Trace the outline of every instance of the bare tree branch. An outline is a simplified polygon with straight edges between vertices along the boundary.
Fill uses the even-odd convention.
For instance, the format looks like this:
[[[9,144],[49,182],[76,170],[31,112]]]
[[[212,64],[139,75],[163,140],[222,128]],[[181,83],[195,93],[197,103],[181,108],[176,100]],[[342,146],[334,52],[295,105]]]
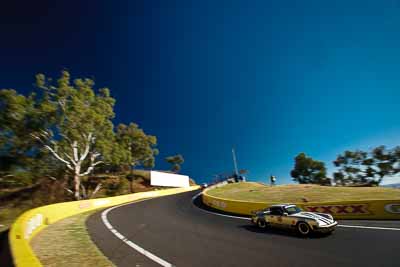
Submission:
[[[88,167],[87,171],[78,175],[81,176],[79,177],[84,176],[90,174],[93,170],[96,165],[103,163],[103,161],[100,161],[96,162],[90,165],[92,166]]]
[[[100,156],[101,154],[97,152],[93,152],[95,153],[92,153],[93,160]]]
[[[60,137],[61,135],[68,143],[71,148],[71,152],[73,155],[74,151],[74,141],[73,143],[69,137],[65,135],[60,133]],[[75,159],[74,161],[76,162],[79,161]]]
[[[67,100],[65,99],[61,100],[58,100],[57,102],[60,106],[63,112],[64,116],[67,121],[69,121],[69,119],[67,115],[65,114],[67,114],[66,109],[66,104]]]
[[[49,129],[49,131],[45,130],[43,130],[42,129],[41,134],[44,138],[49,139],[52,137],[52,133]]]
[[[66,153],[63,154],[71,161],[74,166],[77,165],[77,161],[76,163],[73,158]]]
[[[63,189],[65,189],[68,193],[73,194],[73,191],[70,189],[66,187],[63,187]],[[49,176],[47,177],[54,181],[58,180],[56,178],[52,176]]]
[[[57,150],[57,143],[52,138],[52,132],[46,131],[42,131],[36,134],[31,134],[31,136],[43,144],[44,148],[51,152],[55,158],[62,162],[66,165],[68,169],[74,172],[76,185],[75,192],[69,189],[63,188],[70,193],[74,193],[77,199],[81,198],[79,192],[80,190],[85,198],[89,197],[88,196],[86,188],[80,183],[80,177],[85,176],[91,173],[94,169],[94,167],[104,162],[100,160],[96,160],[101,154],[97,152],[90,150],[95,141],[95,138],[92,133],[87,134],[81,133],[85,140],[85,147],[83,152],[80,156],[78,144],[76,140],[72,142],[66,135],[60,135],[68,142],[72,149],[72,154],[64,153],[65,159],[60,155]],[[90,152],[90,162],[89,166],[86,171],[82,173],[80,172],[82,164],[89,154]],[[101,188],[101,184],[98,184],[93,192],[90,197],[94,196]],[[48,144],[49,141],[52,145],[52,146]]]
[[[50,151],[56,158],[64,163],[65,163],[68,168],[68,169],[73,170],[74,170],[71,166],[71,165],[68,161],[64,159],[55,152],[50,146],[46,145],[43,146]]]
[[[95,162],[92,166],[94,167],[98,165],[99,164],[103,163],[103,161],[97,161],[99,162]]]
[[[100,182],[99,185],[98,183],[94,191],[91,193],[90,198],[94,197],[97,192],[101,189],[102,185]]]
[[[58,100],[58,103],[64,112],[64,114],[66,110],[65,107],[66,103],[65,99],[60,100],[62,99]]]

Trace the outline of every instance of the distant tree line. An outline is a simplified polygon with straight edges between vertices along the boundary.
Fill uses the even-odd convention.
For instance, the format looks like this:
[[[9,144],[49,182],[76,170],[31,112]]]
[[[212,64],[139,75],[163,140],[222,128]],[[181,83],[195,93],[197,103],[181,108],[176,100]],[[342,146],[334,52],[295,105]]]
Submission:
[[[0,89],[0,188],[24,186],[34,184],[44,177],[60,178],[64,176],[67,180],[67,190],[73,193],[75,199],[89,198],[95,195],[102,187],[102,179],[88,180],[90,175],[96,172],[101,173],[128,171],[138,167],[149,168],[155,168],[155,157],[159,152],[157,148],[157,137],[149,135],[135,123],[113,125],[115,99],[111,96],[109,88],[94,89],[95,81],[85,78],[72,80],[68,71],[62,71],[60,77],[55,81],[42,74],[36,75],[35,91],[26,96],[18,93],[12,89]],[[180,171],[183,158],[180,154],[166,159],[173,166],[172,170],[176,172]],[[128,180],[133,177],[129,175]]]
[[[389,149],[384,146],[379,146],[369,151],[363,151],[359,150],[351,151],[345,151],[337,156],[333,163],[337,169],[331,178],[327,177],[327,170],[323,162],[315,160],[304,153],[298,154],[295,158],[295,164],[291,174],[293,180],[301,184],[311,184],[330,185],[333,183],[344,186],[374,186],[379,185],[384,177],[395,175],[400,172],[400,147],[396,147]]]

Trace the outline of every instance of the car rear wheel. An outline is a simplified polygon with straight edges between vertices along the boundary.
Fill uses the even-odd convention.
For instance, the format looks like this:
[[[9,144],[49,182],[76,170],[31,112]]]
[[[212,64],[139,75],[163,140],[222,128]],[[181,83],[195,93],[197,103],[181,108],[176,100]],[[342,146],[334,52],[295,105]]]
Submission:
[[[297,225],[297,230],[300,235],[305,236],[309,235],[309,234],[311,231],[310,226],[305,222],[299,222]]]
[[[262,229],[265,229],[267,226],[266,222],[264,221],[266,220],[261,220],[260,218],[257,222],[257,226]]]

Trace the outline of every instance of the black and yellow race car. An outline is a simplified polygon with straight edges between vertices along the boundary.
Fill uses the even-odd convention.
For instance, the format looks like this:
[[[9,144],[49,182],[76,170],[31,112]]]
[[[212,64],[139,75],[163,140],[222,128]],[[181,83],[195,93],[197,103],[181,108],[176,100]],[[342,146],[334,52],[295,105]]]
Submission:
[[[300,235],[305,236],[309,235],[311,232],[330,233],[334,231],[337,224],[332,215],[324,213],[308,212],[303,212],[300,208],[293,204],[276,204],[278,205],[273,205],[266,209],[254,212],[252,218],[252,222],[260,228],[274,227],[288,229],[296,230]]]

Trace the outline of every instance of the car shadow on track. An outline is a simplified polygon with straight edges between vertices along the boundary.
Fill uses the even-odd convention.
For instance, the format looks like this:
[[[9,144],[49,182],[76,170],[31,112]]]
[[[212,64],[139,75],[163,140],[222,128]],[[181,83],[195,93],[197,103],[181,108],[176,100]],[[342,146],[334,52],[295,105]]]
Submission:
[[[310,238],[314,239],[325,238],[330,236],[330,234],[315,233],[311,233],[309,236],[305,237],[301,236],[293,230],[285,230],[277,228],[273,228],[261,229],[258,227],[254,225],[250,224],[245,224],[247,225],[242,225],[238,226],[239,228],[255,233],[269,235],[273,235],[286,236],[301,239]]]

